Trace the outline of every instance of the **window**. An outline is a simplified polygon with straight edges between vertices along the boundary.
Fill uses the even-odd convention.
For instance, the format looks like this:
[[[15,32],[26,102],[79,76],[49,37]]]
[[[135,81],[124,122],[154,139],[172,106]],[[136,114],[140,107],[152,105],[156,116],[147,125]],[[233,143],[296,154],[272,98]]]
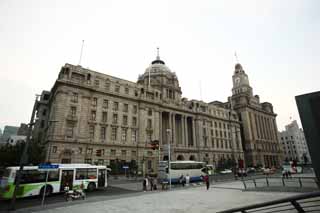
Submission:
[[[127,128],[122,128],[121,131],[121,139],[124,143],[127,139]]]
[[[70,113],[72,117],[75,117],[76,115],[76,107],[72,106],[70,110]]]
[[[132,117],[132,126],[136,126],[137,124],[137,118],[136,117]]]
[[[79,154],[82,154],[83,149],[80,147],[79,148]]]
[[[111,137],[111,141],[112,139],[113,141],[117,140],[117,127],[112,127]]]
[[[123,112],[128,112],[128,104],[124,104],[123,107]]]
[[[94,84],[95,84],[96,87],[99,87],[100,81],[99,80],[95,80]]]
[[[152,133],[151,132],[147,132],[147,141],[152,141]]]
[[[152,128],[152,121],[153,120],[149,119],[147,121],[147,128],[150,129]]]
[[[96,111],[91,111],[91,120],[94,121],[96,120]]]
[[[136,156],[137,154],[137,152],[136,151],[132,151],[131,154],[131,156]]]
[[[121,86],[117,85],[115,87],[115,92],[119,93],[120,91],[120,87]]]
[[[92,106],[96,107],[97,105],[97,98],[95,96],[92,101]]]
[[[121,150],[121,154],[122,156],[126,156],[126,150]]]
[[[126,87],[125,89],[125,93],[128,94],[129,94],[129,88]]]
[[[214,143],[215,144],[214,142],[214,138],[211,138],[212,142],[212,147],[215,147]]]
[[[108,118],[107,113],[108,112],[102,112],[102,122],[106,123]]]
[[[117,124],[118,118],[118,114],[115,114],[114,112],[113,117],[113,124]]]
[[[106,127],[101,127],[100,136],[100,138],[104,140],[106,137]]]
[[[148,116],[152,116],[152,109],[149,108],[148,111]]]
[[[210,121],[210,127],[213,127],[213,123],[214,122]]]
[[[216,144],[217,148],[219,148],[219,141],[218,139]]]
[[[66,131],[66,136],[69,138],[73,138],[73,132],[74,128],[73,124],[67,124]]]
[[[105,83],[105,88],[106,90],[110,90],[110,82],[107,80]]]
[[[108,108],[108,100],[106,99],[104,99],[103,104],[103,108],[106,109]]]
[[[46,116],[47,110],[45,108],[42,113],[43,116]]]
[[[89,136],[92,140],[94,137],[95,126],[89,126]]]
[[[128,116],[124,115],[123,118],[123,125],[128,125]]]
[[[226,125],[227,124],[223,123],[223,129],[226,129]]]
[[[218,130],[215,130],[216,136],[216,137],[220,137],[218,135]]]
[[[114,102],[113,105],[113,109],[114,111],[118,111],[119,105],[119,103],[118,102]]]
[[[21,174],[20,184],[21,183],[22,184],[32,183],[36,183],[45,182],[46,178],[46,171],[32,170],[23,170]],[[54,181],[58,181],[59,179],[59,172],[57,171],[50,171],[48,174],[48,182]]]
[[[133,130],[131,131],[132,133],[132,141],[134,144],[137,140],[137,130]]]
[[[52,149],[52,153],[56,153],[57,151],[57,146],[53,146]]]
[[[221,123],[219,121],[219,127],[221,130],[222,126]]]
[[[78,93],[73,93],[72,95],[71,102],[76,103],[78,103]]]
[[[86,151],[87,156],[88,155],[92,155],[93,149],[91,148],[87,148]]]
[[[217,122],[214,122],[215,128],[217,128]]]
[[[112,155],[110,156],[115,156],[116,154],[116,150],[114,150],[112,149],[110,154]]]
[[[40,128],[44,128],[45,124],[44,120],[41,120]]]
[[[211,128],[211,136],[214,136],[214,132]]]
[[[76,171],[76,180],[91,179],[97,179],[97,169],[95,168],[77,168]],[[90,160],[91,162],[91,159],[87,159],[85,160]]]
[[[133,107],[133,114],[136,114],[137,112],[137,106],[135,104]]]

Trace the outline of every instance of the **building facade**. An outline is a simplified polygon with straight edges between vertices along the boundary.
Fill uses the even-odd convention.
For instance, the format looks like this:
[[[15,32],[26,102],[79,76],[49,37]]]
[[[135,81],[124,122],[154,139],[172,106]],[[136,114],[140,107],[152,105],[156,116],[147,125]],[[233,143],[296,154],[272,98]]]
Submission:
[[[241,125],[237,112],[229,109],[226,104],[219,102],[206,103],[201,101],[182,98],[182,92],[176,74],[169,69],[158,56],[140,77],[136,83],[69,64],[63,66],[55,83],[50,93],[50,97],[43,107],[48,110],[47,117],[43,117],[47,126],[47,132],[45,140],[47,145],[47,160],[56,163],[90,163],[111,165],[117,162],[126,163],[135,162],[142,173],[156,171],[159,160],[167,159],[164,147],[171,144],[171,160],[195,160],[217,165],[221,161],[233,160],[238,162],[244,159],[241,135]],[[150,149],[150,141],[159,141],[161,151]],[[34,131],[39,129],[36,123]],[[38,117],[37,122],[41,121]]]
[[[270,167],[275,166],[277,167],[281,165],[283,160],[283,156],[278,137],[278,131],[276,121],[276,114],[274,113],[272,104],[267,102],[260,103],[260,99],[258,95],[253,95],[253,90],[250,85],[248,76],[245,72],[240,64],[236,64],[234,73],[232,77],[233,82],[232,95],[229,99],[228,105],[237,112],[241,123],[242,124],[241,129],[243,148],[245,155],[245,161],[248,166],[261,166]]]
[[[285,126],[285,131],[279,132],[279,137],[282,144],[283,149],[284,153],[284,157],[286,161],[290,161],[294,160],[298,162],[307,163],[311,163],[311,159],[307,144],[305,138],[303,130],[299,127],[296,119],[289,124]]]
[[[5,126],[3,131],[2,138],[2,142],[8,142],[8,139],[11,137],[9,136],[17,135],[17,134],[19,127],[13,126]]]

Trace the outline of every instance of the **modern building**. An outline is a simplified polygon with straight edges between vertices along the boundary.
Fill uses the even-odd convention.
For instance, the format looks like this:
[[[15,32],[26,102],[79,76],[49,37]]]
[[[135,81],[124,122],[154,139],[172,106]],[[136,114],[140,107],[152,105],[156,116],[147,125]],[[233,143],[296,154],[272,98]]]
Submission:
[[[13,146],[17,144],[17,143],[21,143],[26,142],[26,136],[18,135],[11,135],[8,139],[6,143]]]
[[[305,162],[305,161],[309,163],[312,161],[311,160],[309,152],[305,138],[303,130],[299,127],[296,119],[289,124],[285,126],[285,131],[279,132],[279,136],[282,146],[284,153],[284,157],[286,161],[290,161],[294,160],[298,162]]]
[[[18,135],[17,134],[19,127],[13,126],[5,126],[4,129],[2,137],[2,142],[7,142],[10,136],[14,135]]]
[[[45,92],[50,97],[43,99],[42,108],[37,108],[37,120],[34,130],[35,135],[42,129],[47,129],[45,139],[40,141],[45,141],[47,145],[47,160],[56,163],[91,163],[111,165],[117,162],[126,163],[135,162],[141,172],[156,171],[159,160],[167,159],[167,155],[163,150],[170,144],[172,152],[171,160],[191,160],[204,161],[210,164],[217,164],[224,161],[243,162],[244,156],[241,135],[241,122],[236,111],[230,109],[226,103],[216,102],[206,103],[202,101],[183,98],[177,75],[169,69],[158,55],[143,74],[139,76],[136,83],[66,63],[61,69],[58,77],[50,92]],[[153,141],[159,141],[161,151],[151,149],[149,144]],[[276,116],[270,110],[270,104],[265,107],[271,112],[261,110],[268,117]],[[270,140],[269,144],[273,144],[277,141]],[[44,125],[40,124],[44,119]]]
[[[278,138],[278,131],[276,121],[276,114],[274,113],[272,104],[268,102],[260,102],[260,97],[257,95],[253,95],[253,90],[250,85],[248,76],[245,72],[240,64],[236,64],[234,73],[232,77],[233,83],[232,94],[227,105],[235,110],[238,114],[241,124],[241,129],[243,148],[245,155],[245,161],[248,166],[266,166],[264,167],[280,166],[282,162],[283,158],[282,150],[281,149]]]

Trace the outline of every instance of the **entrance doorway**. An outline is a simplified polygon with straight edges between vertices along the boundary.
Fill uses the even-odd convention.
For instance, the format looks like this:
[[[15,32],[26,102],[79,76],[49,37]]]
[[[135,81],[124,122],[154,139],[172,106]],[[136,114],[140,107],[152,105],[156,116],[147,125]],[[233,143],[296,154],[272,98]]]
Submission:
[[[62,170],[61,176],[61,180],[60,191],[64,191],[64,189],[67,185],[69,188],[69,190],[71,190],[73,186],[73,180],[74,170]]]

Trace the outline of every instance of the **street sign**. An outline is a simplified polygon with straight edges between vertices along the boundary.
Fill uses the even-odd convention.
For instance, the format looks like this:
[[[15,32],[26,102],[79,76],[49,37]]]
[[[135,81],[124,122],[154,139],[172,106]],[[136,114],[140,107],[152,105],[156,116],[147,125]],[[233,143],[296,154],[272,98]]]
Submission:
[[[59,168],[59,165],[57,164],[39,164],[38,167],[39,170],[55,170]]]
[[[129,166],[124,166],[121,168],[125,169],[129,169]]]

